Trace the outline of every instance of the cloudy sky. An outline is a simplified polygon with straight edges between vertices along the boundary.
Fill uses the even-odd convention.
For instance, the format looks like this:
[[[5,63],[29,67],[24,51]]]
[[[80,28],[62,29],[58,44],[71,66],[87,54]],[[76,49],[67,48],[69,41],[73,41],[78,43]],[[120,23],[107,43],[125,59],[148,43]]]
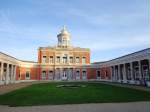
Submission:
[[[57,44],[57,40],[56,36],[59,32],[63,25],[66,25],[68,29],[72,36],[72,44],[75,46],[86,47],[91,49],[91,61],[103,61],[111,59],[130,53],[150,47],[150,0],[0,0],[0,51],[8,54],[20,59],[25,60],[37,61],[37,50],[39,46],[53,46]]]

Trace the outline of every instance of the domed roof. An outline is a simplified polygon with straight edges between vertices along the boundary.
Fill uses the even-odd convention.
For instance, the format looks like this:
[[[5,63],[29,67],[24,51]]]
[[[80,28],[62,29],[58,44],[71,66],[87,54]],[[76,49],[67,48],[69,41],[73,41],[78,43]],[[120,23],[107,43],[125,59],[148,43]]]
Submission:
[[[70,35],[70,34],[67,29],[66,26],[63,26],[63,29],[62,29],[60,34]]]

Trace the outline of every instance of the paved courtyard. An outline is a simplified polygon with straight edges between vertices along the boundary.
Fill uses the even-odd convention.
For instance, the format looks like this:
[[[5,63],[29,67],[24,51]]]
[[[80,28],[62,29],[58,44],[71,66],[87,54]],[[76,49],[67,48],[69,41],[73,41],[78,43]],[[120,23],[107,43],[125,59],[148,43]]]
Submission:
[[[109,103],[93,104],[83,104],[67,105],[62,105],[46,106],[41,106],[25,107],[14,107],[0,106],[0,112],[150,112],[150,102],[134,102],[130,103]]]

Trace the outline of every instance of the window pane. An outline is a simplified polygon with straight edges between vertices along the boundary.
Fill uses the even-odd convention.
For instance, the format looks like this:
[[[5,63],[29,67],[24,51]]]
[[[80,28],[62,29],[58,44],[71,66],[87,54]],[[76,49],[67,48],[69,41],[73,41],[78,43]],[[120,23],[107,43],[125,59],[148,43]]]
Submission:
[[[79,57],[76,57],[76,63],[79,63]]]
[[[85,64],[86,62],[86,57],[83,57],[82,59],[82,63]]]
[[[50,61],[48,62],[53,63],[53,56],[50,56]]]
[[[73,63],[73,57],[70,57],[70,63]]]
[[[67,57],[63,57],[63,63],[67,63]]]
[[[60,63],[60,58],[61,57],[57,56],[57,63]]]
[[[44,63],[46,63],[46,56],[43,56],[42,61]]]

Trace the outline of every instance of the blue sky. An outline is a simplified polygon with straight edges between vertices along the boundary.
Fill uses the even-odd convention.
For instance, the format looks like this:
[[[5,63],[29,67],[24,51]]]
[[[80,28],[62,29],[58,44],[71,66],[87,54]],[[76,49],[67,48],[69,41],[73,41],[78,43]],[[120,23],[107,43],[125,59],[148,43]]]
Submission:
[[[150,0],[0,0],[0,51],[8,54],[20,59],[25,60],[37,61],[37,50],[39,46],[53,46],[57,44],[57,38],[56,36],[59,32],[63,25],[66,25],[72,36],[72,44],[75,46],[86,47],[91,49],[91,61],[103,61],[111,59],[130,53],[150,47]]]

